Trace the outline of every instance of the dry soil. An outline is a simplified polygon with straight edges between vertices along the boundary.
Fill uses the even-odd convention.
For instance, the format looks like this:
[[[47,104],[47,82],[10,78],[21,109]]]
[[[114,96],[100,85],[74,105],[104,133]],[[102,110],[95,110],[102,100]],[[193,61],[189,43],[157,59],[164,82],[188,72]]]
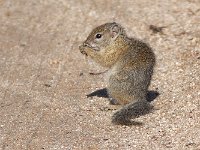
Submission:
[[[164,149],[183,150],[200,150],[200,0],[100,0],[0,0],[0,150],[68,150],[95,149],[160,150]],[[91,67],[84,61],[84,57],[79,51],[78,47],[94,27],[104,23],[115,21],[124,26],[129,36],[136,37],[150,43],[157,57],[157,63],[150,90],[157,91],[160,95],[153,100],[154,111],[135,120],[144,123],[140,126],[128,126],[112,125],[111,116],[116,110],[111,109],[107,99],[98,94],[92,98],[87,98],[86,95],[106,87],[103,74],[91,76],[90,71],[99,71],[99,67]]]

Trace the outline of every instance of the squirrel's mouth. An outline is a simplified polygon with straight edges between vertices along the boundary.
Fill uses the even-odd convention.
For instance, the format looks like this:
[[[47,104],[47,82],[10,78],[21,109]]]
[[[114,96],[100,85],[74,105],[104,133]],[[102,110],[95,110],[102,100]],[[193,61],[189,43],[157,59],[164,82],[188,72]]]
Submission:
[[[92,43],[84,42],[82,46],[83,48],[86,47],[87,47],[96,51],[100,51],[100,48],[94,44]]]

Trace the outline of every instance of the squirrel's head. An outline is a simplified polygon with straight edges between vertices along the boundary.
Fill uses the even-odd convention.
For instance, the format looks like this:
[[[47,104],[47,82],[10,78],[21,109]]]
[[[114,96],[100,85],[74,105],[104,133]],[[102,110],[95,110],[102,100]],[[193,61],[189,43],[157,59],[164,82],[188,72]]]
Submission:
[[[103,60],[103,58],[105,62],[105,57],[110,54],[118,48],[117,45],[119,45],[122,43],[118,43],[119,36],[120,37],[126,37],[126,35],[125,31],[122,26],[114,22],[112,23],[107,23],[97,27],[91,32],[86,40],[79,48],[81,53],[92,58],[93,59],[103,65],[104,64]]]

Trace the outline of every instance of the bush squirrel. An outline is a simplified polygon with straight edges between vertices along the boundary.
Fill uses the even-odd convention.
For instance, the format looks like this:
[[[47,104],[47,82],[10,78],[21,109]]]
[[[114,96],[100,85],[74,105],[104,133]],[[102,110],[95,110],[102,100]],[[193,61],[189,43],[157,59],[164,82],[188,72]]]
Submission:
[[[155,63],[155,56],[150,46],[147,44],[137,39],[128,37],[124,29],[120,24],[114,22],[112,23],[106,23],[95,28],[89,35],[83,44],[79,48],[81,53],[89,57],[102,66],[106,67],[110,70],[108,88],[107,86],[109,96],[114,100],[115,104],[125,105],[121,109],[114,113],[112,117],[112,122],[115,124],[126,124],[131,122],[131,120],[137,117],[144,111],[149,108],[149,103],[146,99],[148,87],[149,87]]]

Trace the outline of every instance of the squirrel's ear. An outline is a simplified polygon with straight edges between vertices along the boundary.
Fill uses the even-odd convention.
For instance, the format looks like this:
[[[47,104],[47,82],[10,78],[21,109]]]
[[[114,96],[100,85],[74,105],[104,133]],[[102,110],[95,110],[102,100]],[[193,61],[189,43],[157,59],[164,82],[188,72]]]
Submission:
[[[123,31],[123,27],[122,29],[121,25],[118,24],[114,22],[113,24],[112,22],[111,29],[111,35],[113,39],[117,38],[119,34],[120,35]]]

